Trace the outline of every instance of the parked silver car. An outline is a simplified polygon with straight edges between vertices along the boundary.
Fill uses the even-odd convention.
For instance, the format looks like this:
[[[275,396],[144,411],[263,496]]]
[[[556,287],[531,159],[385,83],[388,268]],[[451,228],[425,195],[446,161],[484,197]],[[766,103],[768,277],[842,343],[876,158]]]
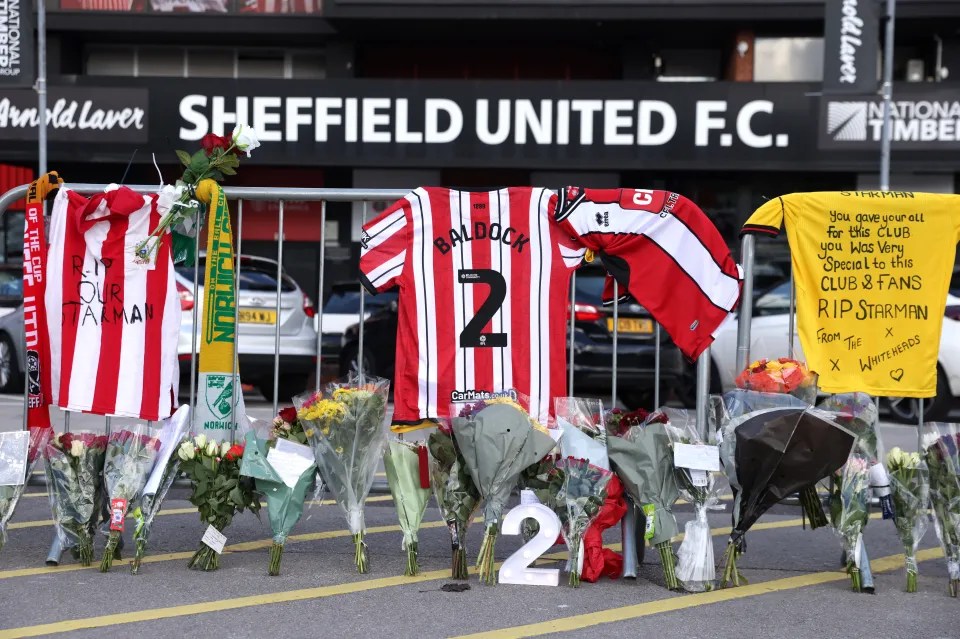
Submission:
[[[279,399],[284,403],[307,388],[310,376],[315,372],[316,352],[316,336],[313,303],[290,277],[282,273],[280,314],[276,311],[277,261],[245,255],[240,258],[240,281],[238,294],[239,318],[237,345],[241,379],[256,386],[270,402],[273,398],[274,352],[276,323],[280,322],[280,344]],[[22,392],[23,387],[23,373],[25,367],[22,305],[13,312],[0,318],[0,393]],[[177,265],[175,278],[181,302],[182,320],[178,346],[181,374],[181,389],[189,389],[190,359],[192,344],[193,309],[196,304],[198,317],[202,317],[203,279],[205,259],[200,255],[198,300],[194,298],[193,267]]]

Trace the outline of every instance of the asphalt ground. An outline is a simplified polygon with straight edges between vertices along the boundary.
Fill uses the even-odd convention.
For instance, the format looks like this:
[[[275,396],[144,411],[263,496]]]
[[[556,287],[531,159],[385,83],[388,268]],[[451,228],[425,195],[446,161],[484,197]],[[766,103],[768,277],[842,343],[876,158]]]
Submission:
[[[665,589],[658,553],[648,550],[637,579],[606,580],[571,590],[562,572],[559,588],[480,584],[473,576],[465,593],[440,591],[449,580],[450,540],[432,503],[420,534],[421,576],[403,577],[405,558],[393,503],[388,494],[371,495],[366,508],[370,573],[358,576],[353,563],[353,548],[341,509],[328,501],[310,506],[288,540],[280,577],[266,576],[271,532],[266,515],[240,514],[226,532],[228,540],[219,571],[204,574],[185,567],[205,529],[182,488],[172,490],[154,524],[148,556],[139,576],[129,575],[129,548],[110,574],[79,567],[67,553],[58,568],[43,565],[53,532],[43,485],[31,485],[18,507],[0,561],[0,638],[66,634],[72,637],[319,637],[523,637],[527,636],[701,638],[835,638],[861,636],[945,639],[960,638],[960,602],[946,595],[947,571],[932,525],[921,542],[919,592],[907,595],[901,548],[892,523],[875,517],[864,532],[877,586],[875,595],[853,593],[840,566],[841,543],[829,529],[803,529],[799,507],[782,505],[765,514],[748,535],[747,553],[739,561],[750,585],[699,594],[674,594]],[[730,526],[730,501],[723,511],[710,514],[716,560],[720,563]],[[915,428],[884,424],[884,444],[916,450]],[[0,398],[0,430],[19,428],[19,398]],[[521,546],[520,537],[500,536],[496,557],[501,561]],[[543,559],[542,566],[564,569],[565,548],[555,545]],[[470,562],[476,557],[483,526],[474,522],[468,536]],[[102,418],[83,417],[72,420],[72,428],[102,426]],[[675,507],[681,530],[693,511],[685,504]],[[273,407],[251,401],[250,412],[267,418]],[[608,531],[604,541],[617,549],[620,530]],[[105,540],[97,543],[97,561]]]

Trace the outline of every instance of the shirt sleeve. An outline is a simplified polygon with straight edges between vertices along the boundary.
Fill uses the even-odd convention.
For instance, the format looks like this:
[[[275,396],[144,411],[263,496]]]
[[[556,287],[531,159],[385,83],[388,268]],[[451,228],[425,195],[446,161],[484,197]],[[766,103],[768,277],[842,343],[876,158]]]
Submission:
[[[405,198],[393,205],[376,218],[364,225],[361,237],[360,279],[365,288],[373,295],[395,286],[404,270],[410,236],[409,213],[409,203]]]
[[[786,205],[785,200],[786,196],[781,196],[768,201],[755,210],[753,214],[747,219],[741,230],[741,236],[747,234],[757,234],[775,237],[779,234],[782,227]]]

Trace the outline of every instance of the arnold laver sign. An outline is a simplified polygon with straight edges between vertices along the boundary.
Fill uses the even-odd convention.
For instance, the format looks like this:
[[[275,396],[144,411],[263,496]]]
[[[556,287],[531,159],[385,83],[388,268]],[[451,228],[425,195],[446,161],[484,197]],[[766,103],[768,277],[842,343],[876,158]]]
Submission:
[[[825,10],[824,37],[824,76],[823,89],[825,94],[872,91],[876,88],[878,73],[878,24],[877,9],[879,0],[827,0]]]
[[[51,88],[48,95],[47,114],[48,135],[51,141],[106,142],[146,142],[148,133],[148,90],[115,88],[101,89],[69,87],[65,88]],[[0,91],[0,140],[36,140],[39,117],[36,94],[31,90]]]

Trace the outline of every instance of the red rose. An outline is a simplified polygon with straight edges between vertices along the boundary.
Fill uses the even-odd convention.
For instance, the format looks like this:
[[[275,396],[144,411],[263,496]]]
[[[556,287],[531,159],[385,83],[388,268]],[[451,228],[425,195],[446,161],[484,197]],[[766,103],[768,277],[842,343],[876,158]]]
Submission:
[[[287,407],[279,410],[279,417],[285,422],[292,424],[296,423],[297,419],[297,410],[293,407]]]
[[[70,432],[66,432],[61,434],[59,438],[60,447],[65,451],[69,451],[72,445],[73,436]]]
[[[235,444],[230,448],[224,458],[229,461],[234,461],[239,459],[243,457],[244,451],[244,446],[239,444]]]
[[[208,133],[201,138],[201,145],[206,155],[210,157],[215,149],[219,149],[225,152],[230,147],[231,141],[229,138],[211,133]]]

